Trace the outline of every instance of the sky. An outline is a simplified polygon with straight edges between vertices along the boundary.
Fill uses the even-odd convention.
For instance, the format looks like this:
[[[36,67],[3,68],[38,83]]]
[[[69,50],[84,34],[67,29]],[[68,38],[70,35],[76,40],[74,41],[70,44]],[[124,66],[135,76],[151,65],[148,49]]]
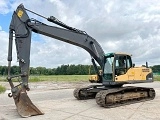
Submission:
[[[143,64],[147,61],[149,64],[151,66],[160,64],[160,54],[159,56],[160,48],[160,0],[145,0],[145,2],[140,0],[73,0],[10,0],[0,0],[0,65],[7,65],[8,47],[8,37],[9,27],[13,12],[17,7],[21,3],[27,8],[46,17],[54,16],[66,24],[70,26],[87,32],[91,36],[96,39],[103,49],[105,53],[116,52],[123,52],[127,53],[132,54],[132,60],[137,66],[141,66]],[[33,33],[32,35],[30,63],[30,66],[35,67],[40,66],[48,68],[54,68],[61,65],[65,64],[82,64],[87,65],[92,64],[90,56],[88,52],[81,48],[55,39],[44,36],[39,34]],[[28,13],[30,18],[33,18],[50,25],[55,26],[54,24],[47,21],[35,15]],[[12,65],[18,65],[15,47],[13,44],[13,60]]]

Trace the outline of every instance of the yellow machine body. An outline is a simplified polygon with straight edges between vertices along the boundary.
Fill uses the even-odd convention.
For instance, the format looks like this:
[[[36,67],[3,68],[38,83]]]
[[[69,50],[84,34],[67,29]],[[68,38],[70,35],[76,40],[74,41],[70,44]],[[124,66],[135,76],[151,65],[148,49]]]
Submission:
[[[135,68],[130,68],[126,73],[118,76],[115,76],[115,81],[120,82],[120,81],[135,82],[133,81],[137,82],[141,81],[142,83],[144,81],[145,83],[147,75],[151,74],[152,73],[152,69],[144,67],[133,67]],[[151,78],[153,77],[149,78],[151,80],[154,78]]]

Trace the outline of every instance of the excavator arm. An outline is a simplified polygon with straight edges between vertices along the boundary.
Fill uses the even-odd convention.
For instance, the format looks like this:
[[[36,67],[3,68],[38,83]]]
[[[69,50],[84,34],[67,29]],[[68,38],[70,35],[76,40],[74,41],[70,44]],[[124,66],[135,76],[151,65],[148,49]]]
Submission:
[[[8,78],[7,78],[10,84],[12,94],[9,94],[9,96],[14,98],[15,103],[17,107],[18,113],[23,117],[27,117],[29,116],[43,114],[31,101],[28,96],[25,90],[29,90],[28,82],[29,76],[30,56],[31,36],[32,32],[33,32],[47,36],[65,42],[78,46],[86,50],[91,56],[93,64],[98,75],[98,69],[95,62],[95,59],[102,69],[103,65],[103,62],[104,52],[98,42],[90,36],[85,32],[71,27],[64,24],[54,17],[52,16],[48,18],[46,18],[47,20],[56,24],[64,28],[61,28],[47,25],[34,19],[30,19],[26,11],[33,12],[29,10],[27,10],[22,4],[17,7],[17,9],[13,14],[12,19],[10,24],[9,39],[8,61]],[[17,55],[17,57],[21,71],[20,75],[12,76],[10,73],[11,64],[12,58],[12,46],[13,40],[15,40]],[[21,76],[21,83],[15,87],[12,81],[12,78]],[[41,16],[44,18],[46,17]]]

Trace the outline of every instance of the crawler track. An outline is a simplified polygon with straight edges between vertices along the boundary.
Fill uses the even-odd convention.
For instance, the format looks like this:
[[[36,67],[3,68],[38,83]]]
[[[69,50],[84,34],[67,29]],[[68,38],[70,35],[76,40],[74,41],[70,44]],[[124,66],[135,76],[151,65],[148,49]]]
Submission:
[[[78,100],[82,100],[91,99],[95,98],[96,94],[96,93],[91,92],[87,92],[89,91],[88,88],[76,88],[73,93],[74,97],[78,99]]]
[[[89,87],[80,88],[76,88],[74,91],[74,97],[78,99],[79,100],[83,100],[96,98],[96,100],[97,104],[103,107],[111,108],[112,107],[116,107],[129,104],[151,100],[155,98],[155,90],[153,88],[137,87],[130,86],[126,87],[121,87],[109,88],[102,86],[87,86]]]
[[[151,100],[154,99],[155,95],[155,90],[152,88],[135,87],[123,87],[119,88],[115,88],[106,90],[99,91],[96,95],[96,100],[97,104],[103,107],[108,107],[108,108],[112,107],[116,107],[129,104],[145,101]]]

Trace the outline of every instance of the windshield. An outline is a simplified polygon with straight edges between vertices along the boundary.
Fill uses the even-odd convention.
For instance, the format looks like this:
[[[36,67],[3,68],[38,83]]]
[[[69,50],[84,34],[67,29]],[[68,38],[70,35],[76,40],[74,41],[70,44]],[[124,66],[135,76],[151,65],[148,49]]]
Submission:
[[[114,57],[115,56],[110,56],[106,58],[104,69],[104,74],[113,73],[112,68]]]

